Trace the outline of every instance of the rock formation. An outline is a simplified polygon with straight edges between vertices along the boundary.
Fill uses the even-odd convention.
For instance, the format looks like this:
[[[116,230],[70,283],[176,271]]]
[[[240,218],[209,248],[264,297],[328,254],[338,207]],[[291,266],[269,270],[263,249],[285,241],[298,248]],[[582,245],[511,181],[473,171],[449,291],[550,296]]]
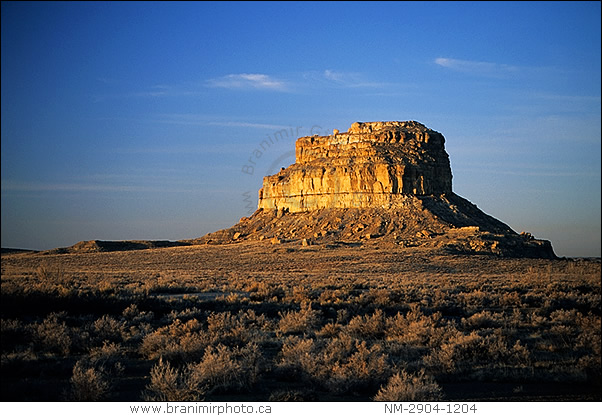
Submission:
[[[300,212],[326,208],[370,208],[374,207],[393,208],[405,200],[404,194],[421,196],[450,194],[452,190],[452,175],[448,156],[444,148],[444,136],[415,121],[404,122],[394,122],[354,123],[345,134],[336,132],[326,137],[315,136],[299,138],[296,143],[296,163],[278,174],[264,178],[262,188],[259,192],[259,209],[283,209],[289,212]]]
[[[529,234],[518,234],[502,222],[484,213],[473,204],[453,193],[451,169],[443,135],[415,121],[395,122],[356,122],[344,133],[334,130],[332,135],[300,137],[296,142],[296,162],[278,173],[264,178],[259,194],[258,210],[249,218],[244,218],[232,228],[212,233],[191,242],[196,243],[224,243],[267,239],[273,243],[298,242],[300,246],[319,244],[372,242],[410,247],[420,246],[433,248],[450,253],[485,253],[503,256],[517,256],[555,258],[550,242],[535,239]]]

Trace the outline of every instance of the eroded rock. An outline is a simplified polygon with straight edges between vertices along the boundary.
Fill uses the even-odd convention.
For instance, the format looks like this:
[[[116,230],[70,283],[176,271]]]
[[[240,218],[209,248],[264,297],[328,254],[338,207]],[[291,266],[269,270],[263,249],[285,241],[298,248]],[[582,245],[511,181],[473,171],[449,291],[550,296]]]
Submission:
[[[259,195],[258,209],[285,209],[290,212],[299,212],[327,208],[394,207],[403,201],[402,195],[440,195],[452,192],[452,176],[449,159],[444,147],[445,140],[443,135],[415,121],[402,122],[386,122],[354,123],[346,133],[340,133],[336,129],[333,135],[300,137],[296,142],[296,163],[276,174],[265,177]]]
[[[355,122],[345,133],[334,129],[332,135],[303,137],[296,140],[296,160],[294,164],[274,175],[265,177],[259,195],[258,210],[231,228],[207,235],[194,241],[196,243],[230,243],[241,240],[258,241],[268,240],[273,244],[296,242],[304,246],[313,243],[324,246],[344,246],[348,244],[373,244],[397,246],[411,249],[415,247],[430,248],[449,254],[488,254],[502,256],[556,258],[549,241],[536,240],[530,233],[518,234],[507,225],[481,211],[476,205],[453,193],[451,169],[443,135],[415,121],[393,122]]]

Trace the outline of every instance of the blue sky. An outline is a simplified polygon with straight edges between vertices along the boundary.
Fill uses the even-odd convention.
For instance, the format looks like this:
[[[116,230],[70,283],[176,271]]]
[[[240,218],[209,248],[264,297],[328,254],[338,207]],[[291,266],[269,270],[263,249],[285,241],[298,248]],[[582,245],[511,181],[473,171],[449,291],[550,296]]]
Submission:
[[[601,154],[601,47],[600,2],[413,2],[225,3],[1,2],[1,157],[2,247],[44,249],[71,245],[81,240],[168,239],[173,240],[197,237],[232,225],[255,209],[262,177],[294,162],[294,140],[300,136],[346,129],[355,121],[416,120],[444,134],[452,166],[454,191],[518,231],[528,231],[551,242],[560,256],[600,256]],[[275,144],[258,152],[262,141],[269,137]]]

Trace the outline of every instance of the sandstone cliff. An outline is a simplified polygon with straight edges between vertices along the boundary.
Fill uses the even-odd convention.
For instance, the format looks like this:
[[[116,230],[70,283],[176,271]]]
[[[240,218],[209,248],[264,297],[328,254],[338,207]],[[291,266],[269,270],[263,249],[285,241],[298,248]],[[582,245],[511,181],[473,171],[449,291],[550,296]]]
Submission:
[[[527,233],[518,234],[502,222],[484,213],[477,206],[452,192],[452,173],[443,135],[415,121],[396,122],[356,122],[345,132],[334,131],[332,135],[302,137],[296,140],[296,162],[276,175],[265,177],[259,193],[258,210],[249,218],[242,218],[240,222],[231,228],[208,234],[189,243],[232,243],[250,240],[268,240],[272,243],[299,243],[304,246],[361,243],[393,244],[404,247],[427,247],[449,253],[480,253],[507,256],[555,258],[550,241],[537,240]]]
[[[452,193],[452,175],[448,156],[444,148],[444,136],[415,121],[399,122],[354,123],[346,133],[336,133],[330,136],[300,137],[296,143],[296,163],[275,175],[263,178],[263,188],[259,192],[259,209],[284,209],[290,212],[301,212],[324,208],[363,208],[376,207],[391,208],[403,203],[403,195],[438,195]]]

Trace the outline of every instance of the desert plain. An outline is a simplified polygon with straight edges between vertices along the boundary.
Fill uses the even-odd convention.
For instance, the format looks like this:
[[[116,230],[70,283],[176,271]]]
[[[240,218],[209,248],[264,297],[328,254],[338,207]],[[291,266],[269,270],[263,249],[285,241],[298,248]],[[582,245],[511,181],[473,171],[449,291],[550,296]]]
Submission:
[[[43,252],[3,251],[1,263],[2,401],[104,400],[109,401],[168,400],[256,401],[285,400],[327,401],[422,400],[588,401],[602,399],[600,363],[601,272],[599,259],[565,259],[504,258],[490,254],[453,254],[426,247],[409,247],[372,240],[305,244],[298,240],[276,243],[267,240],[123,250],[95,251],[49,251]]]

